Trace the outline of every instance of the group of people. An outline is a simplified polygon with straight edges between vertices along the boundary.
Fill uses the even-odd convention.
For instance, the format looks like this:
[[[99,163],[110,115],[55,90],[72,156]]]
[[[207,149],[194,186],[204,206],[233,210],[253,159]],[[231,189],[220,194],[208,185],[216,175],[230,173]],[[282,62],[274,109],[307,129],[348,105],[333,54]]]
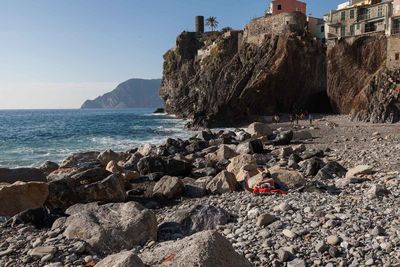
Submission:
[[[307,112],[302,112],[292,113],[290,116],[290,121],[293,126],[296,123],[298,125],[300,120],[301,121],[304,120],[309,121],[310,125],[312,125],[313,121],[313,119],[312,114],[306,111]]]
[[[313,119],[312,114],[306,111],[307,112],[295,112],[291,114],[290,115],[290,121],[292,125],[296,125],[295,124],[299,125],[299,121],[305,120],[309,122],[311,126],[313,122]],[[275,114],[272,119],[273,123],[277,124],[280,123],[281,119],[281,117],[279,114]]]

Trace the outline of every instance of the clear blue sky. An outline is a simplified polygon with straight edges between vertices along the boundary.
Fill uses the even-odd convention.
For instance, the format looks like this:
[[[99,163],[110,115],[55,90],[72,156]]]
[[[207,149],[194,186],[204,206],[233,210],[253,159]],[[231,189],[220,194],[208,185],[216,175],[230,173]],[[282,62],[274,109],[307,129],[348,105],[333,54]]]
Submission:
[[[220,28],[228,26],[240,29],[253,18],[263,14],[270,1],[262,0],[88,0],[0,0],[0,108],[77,108],[85,98],[92,98],[111,89],[121,82],[130,78],[159,78],[162,74],[162,55],[175,44],[175,38],[182,30],[193,30],[195,15],[216,16],[220,22]],[[307,0],[308,12],[315,16],[321,16],[344,0]]]

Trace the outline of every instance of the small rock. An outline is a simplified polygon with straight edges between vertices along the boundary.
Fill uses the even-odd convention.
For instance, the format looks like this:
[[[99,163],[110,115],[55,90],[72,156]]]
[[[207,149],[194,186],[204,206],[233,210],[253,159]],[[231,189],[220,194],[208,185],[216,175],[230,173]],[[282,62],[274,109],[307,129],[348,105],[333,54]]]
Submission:
[[[315,249],[318,253],[322,253],[326,251],[328,248],[326,244],[322,241],[321,241],[316,244]]]
[[[337,235],[330,235],[332,236],[328,236],[327,239],[327,243],[334,246],[340,243],[341,240],[340,239]]]
[[[276,217],[272,215],[268,214],[261,214],[257,219],[257,226],[261,227],[266,226],[272,223],[276,220]]]
[[[289,259],[291,255],[290,254],[288,251],[281,249],[279,251],[278,249],[277,256],[279,261],[282,262],[287,262]]]
[[[287,266],[288,267],[306,267],[306,264],[304,260],[300,259],[294,259],[294,260],[288,263]]]
[[[284,229],[282,232],[282,234],[291,239],[293,239],[298,235],[295,233],[289,229]]]

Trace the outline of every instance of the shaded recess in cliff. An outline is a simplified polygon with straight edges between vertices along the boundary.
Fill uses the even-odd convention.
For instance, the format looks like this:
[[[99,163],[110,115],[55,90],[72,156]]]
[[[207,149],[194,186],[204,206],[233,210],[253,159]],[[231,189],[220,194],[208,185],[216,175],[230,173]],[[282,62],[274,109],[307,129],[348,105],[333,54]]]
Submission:
[[[379,122],[395,122],[400,120],[400,107],[398,85],[400,81],[399,71],[391,70],[387,68],[387,58],[389,53],[387,45],[391,37],[387,37],[383,34],[374,34],[352,38],[348,38],[328,43],[327,56],[327,91],[335,111],[344,114],[351,114],[351,117],[355,120],[378,123]]]
[[[326,94],[326,79],[325,44],[308,36],[304,29],[306,22],[305,16],[299,12],[295,12],[256,19],[246,26],[244,31],[230,31],[223,33],[216,32],[201,34],[186,32],[182,33],[177,39],[176,47],[165,54],[164,71],[160,94],[164,101],[167,112],[175,114],[181,117],[193,119],[194,126],[216,127],[221,126],[230,126],[248,122],[279,112],[290,112],[301,109],[313,112],[327,112],[331,111],[329,99]]]

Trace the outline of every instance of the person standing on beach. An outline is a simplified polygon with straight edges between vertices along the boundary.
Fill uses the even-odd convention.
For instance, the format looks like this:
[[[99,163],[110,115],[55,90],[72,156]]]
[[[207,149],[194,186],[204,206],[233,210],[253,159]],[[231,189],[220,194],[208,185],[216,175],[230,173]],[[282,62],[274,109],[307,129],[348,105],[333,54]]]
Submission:
[[[291,126],[294,126],[294,122],[295,116],[292,112],[290,115],[290,120]]]
[[[311,126],[312,124],[313,118],[311,113],[308,114],[308,118],[309,120]]]

